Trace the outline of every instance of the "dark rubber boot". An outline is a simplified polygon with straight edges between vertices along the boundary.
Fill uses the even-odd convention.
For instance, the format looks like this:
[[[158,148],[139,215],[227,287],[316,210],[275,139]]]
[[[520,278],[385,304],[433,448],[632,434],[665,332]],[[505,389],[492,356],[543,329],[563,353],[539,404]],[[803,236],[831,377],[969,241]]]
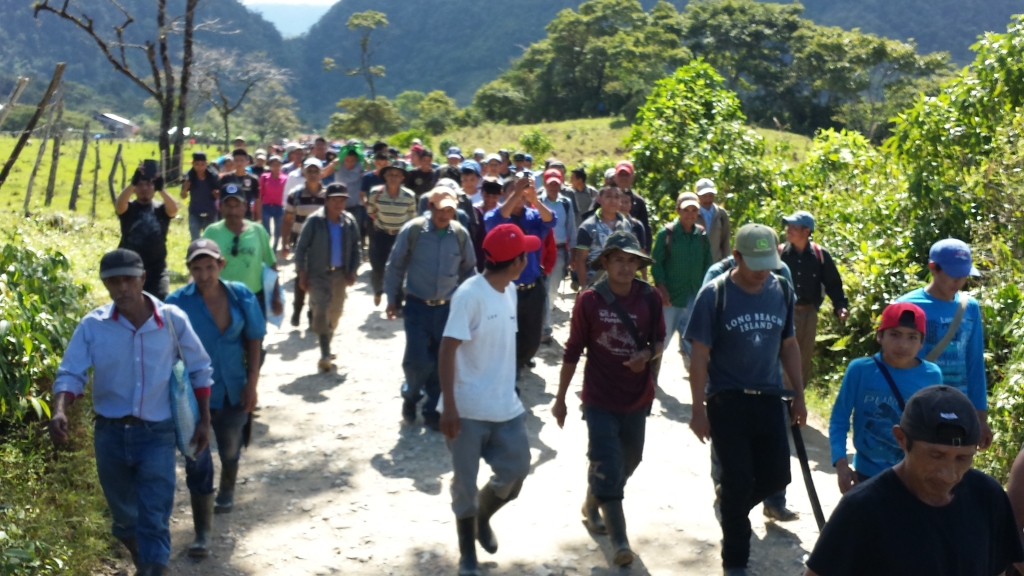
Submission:
[[[218,514],[231,512],[233,505],[233,498],[239,464],[236,462],[222,464],[219,490],[216,497],[214,507],[214,512]]]
[[[587,529],[594,534],[605,535],[608,531],[600,512],[600,502],[588,489],[588,493],[582,508],[583,521]]]
[[[166,567],[165,565],[153,563],[143,563],[138,566],[135,576],[162,576]]]
[[[212,533],[214,502],[215,494],[206,495],[190,493],[195,535],[195,540],[188,548],[188,557],[198,559],[207,557],[210,552],[210,541]]]
[[[489,522],[494,513],[504,506],[508,501],[500,498],[489,483],[484,488],[480,490],[478,497],[477,534],[477,538],[481,545],[488,553],[493,554],[498,550],[498,541],[491,528]]]
[[[625,566],[632,563],[635,555],[630,548],[626,532],[626,524],[621,500],[613,500],[600,505],[614,551],[612,562],[617,566]]]
[[[457,519],[457,528],[458,534],[460,555],[458,576],[482,576],[476,555],[475,528],[476,530],[476,517],[468,517],[470,518]]]
[[[294,310],[290,320],[291,326],[298,327],[300,323],[300,319],[301,309],[299,308],[294,308]]]
[[[138,568],[139,564],[139,551],[137,541],[135,537],[129,537],[125,538],[119,538],[119,540],[125,547],[128,551],[132,560],[133,565]]]

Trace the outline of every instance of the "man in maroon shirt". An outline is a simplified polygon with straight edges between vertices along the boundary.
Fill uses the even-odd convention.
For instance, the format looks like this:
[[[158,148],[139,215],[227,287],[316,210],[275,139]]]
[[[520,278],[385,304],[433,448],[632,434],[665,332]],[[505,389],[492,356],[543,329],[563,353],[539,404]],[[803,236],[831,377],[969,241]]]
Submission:
[[[567,412],[566,395],[581,355],[587,351],[582,397],[589,438],[588,457],[590,461],[587,497],[582,511],[587,528],[598,534],[609,533],[615,550],[612,562],[619,566],[629,565],[635,558],[627,540],[622,502],[626,482],[641,462],[645,436],[645,425],[655,394],[650,363],[662,354],[666,332],[660,297],[651,286],[635,277],[638,270],[651,264],[634,234],[618,230],[608,237],[600,256],[591,264],[591,268],[607,270],[607,276],[580,294],[573,309],[570,336],[565,348],[558,393],[552,412],[561,428],[564,424]]]

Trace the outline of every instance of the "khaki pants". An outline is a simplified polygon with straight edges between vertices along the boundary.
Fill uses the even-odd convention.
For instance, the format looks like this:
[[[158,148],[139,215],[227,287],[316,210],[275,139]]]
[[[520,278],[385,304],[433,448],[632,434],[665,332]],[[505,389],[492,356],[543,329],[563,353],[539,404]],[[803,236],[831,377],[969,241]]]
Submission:
[[[310,327],[315,334],[328,336],[333,335],[343,311],[347,288],[347,282],[344,272],[339,270],[320,275],[309,277],[309,303],[312,317]]]
[[[803,386],[808,388],[812,374],[817,321],[817,308],[812,305],[796,305],[794,309],[794,321],[795,335],[800,351]],[[793,389],[788,377],[784,372],[784,384],[787,389]]]

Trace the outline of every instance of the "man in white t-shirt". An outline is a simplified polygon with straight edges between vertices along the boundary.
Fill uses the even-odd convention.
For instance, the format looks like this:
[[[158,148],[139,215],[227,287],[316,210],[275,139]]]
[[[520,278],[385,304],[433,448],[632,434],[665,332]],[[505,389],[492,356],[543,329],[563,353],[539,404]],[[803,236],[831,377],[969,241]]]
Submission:
[[[440,427],[452,455],[454,476],[451,483],[452,508],[456,516],[460,553],[459,576],[476,576],[481,573],[476,555],[475,538],[491,555],[497,551],[498,543],[489,525],[490,517],[504,505],[517,497],[530,466],[530,454],[523,407],[515,388],[516,365],[517,291],[514,283],[527,265],[527,254],[540,249],[540,238],[525,234],[514,224],[501,224],[492,229],[484,240],[485,272],[466,280],[454,294],[439,353],[439,376],[442,393]],[[493,472],[491,479],[479,492],[476,484],[481,456],[486,459]]]

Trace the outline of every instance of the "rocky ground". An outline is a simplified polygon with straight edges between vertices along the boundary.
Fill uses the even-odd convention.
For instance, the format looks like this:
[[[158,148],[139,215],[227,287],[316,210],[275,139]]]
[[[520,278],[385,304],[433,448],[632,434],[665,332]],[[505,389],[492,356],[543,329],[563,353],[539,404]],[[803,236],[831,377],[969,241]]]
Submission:
[[[197,564],[184,554],[192,535],[192,518],[181,465],[172,527],[173,549],[169,575],[280,575],[331,574],[412,576],[455,575],[458,558],[456,532],[447,488],[452,471],[442,436],[418,424],[405,426],[400,417],[404,336],[401,320],[388,321],[372,301],[366,264],[352,289],[333,347],[338,354],[336,373],[317,374],[319,353],[315,336],[306,331],[305,318],[299,330],[286,326],[266,338],[267,356],[260,383],[260,403],[250,448],[243,454],[234,512],[215,517],[213,556]],[[700,443],[688,429],[689,393],[681,359],[676,353],[667,356],[653,413],[648,422],[645,459],[627,487],[625,506],[631,542],[640,559],[627,569],[611,566],[608,538],[590,535],[580,522],[579,508],[585,494],[586,432],[584,423],[573,415],[560,430],[549,413],[557,386],[562,348],[556,343],[541,347],[536,367],[520,381],[533,453],[533,468],[519,498],[496,515],[493,524],[502,546],[494,556],[479,552],[489,575],[576,575],[720,574],[720,529],[714,516],[708,447]],[[795,456],[789,502],[802,518],[786,524],[765,523],[759,507],[751,513],[754,532],[750,573],[765,576],[799,575],[818,534]],[[814,477],[827,515],[839,499],[822,424],[813,421],[805,431]],[[556,314],[556,342],[567,339],[571,296],[565,295]],[[284,278],[289,281],[292,267],[284,265]],[[572,389],[579,390],[582,366]],[[481,465],[481,486],[489,471]],[[116,564],[125,574],[123,558]],[[290,302],[291,280],[285,293]]]

